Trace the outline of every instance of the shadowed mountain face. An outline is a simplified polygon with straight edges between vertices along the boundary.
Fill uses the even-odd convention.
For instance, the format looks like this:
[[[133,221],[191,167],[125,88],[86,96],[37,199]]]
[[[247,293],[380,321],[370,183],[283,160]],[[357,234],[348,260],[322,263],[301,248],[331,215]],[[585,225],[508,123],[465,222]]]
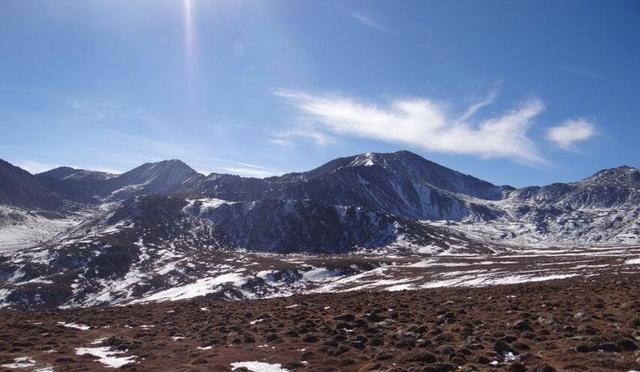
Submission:
[[[85,170],[68,167],[59,167],[46,172],[40,173],[34,176],[51,190],[65,198],[72,201],[86,203],[98,203],[101,197],[101,193],[107,180],[114,178],[117,175],[101,172]]]
[[[28,172],[7,162],[0,160],[0,204],[8,205],[31,209],[57,210],[63,208],[63,198],[45,185]]]
[[[217,199],[186,199],[180,196],[147,195],[127,200],[106,219],[101,218],[84,226],[86,233],[99,233],[113,226],[135,226],[148,242],[151,238],[157,241],[181,241],[186,236],[193,239],[192,244],[196,246],[213,245],[275,253],[297,253],[301,252],[334,254],[351,252],[358,248],[365,249],[383,248],[402,240],[406,245],[431,246],[435,249],[446,250],[452,241],[471,250],[489,252],[487,247],[446,229],[424,226],[411,220],[357,207],[343,207],[309,201],[298,201],[268,200],[245,202],[227,202]],[[128,234],[128,238],[134,239],[136,235]]]
[[[284,253],[294,253],[302,251],[317,253],[346,253],[358,248],[365,249],[383,248],[402,240],[405,244],[428,245],[445,250],[448,246],[448,240],[455,235],[452,231],[424,226],[407,219],[363,208],[350,206],[338,206],[310,201],[286,201],[273,199],[260,201],[229,203],[208,207],[197,201],[184,210],[190,215],[205,219],[214,224],[227,242],[234,246],[247,248],[258,251]],[[476,244],[458,235],[460,245],[476,246]],[[477,244],[478,249],[483,245]]]

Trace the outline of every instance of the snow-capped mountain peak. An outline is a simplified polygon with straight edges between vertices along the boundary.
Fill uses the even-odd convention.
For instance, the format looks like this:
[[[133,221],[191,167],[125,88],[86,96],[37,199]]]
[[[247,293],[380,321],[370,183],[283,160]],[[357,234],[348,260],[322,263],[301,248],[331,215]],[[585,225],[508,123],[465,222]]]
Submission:
[[[382,158],[378,155],[371,152],[355,156],[350,163],[345,166],[348,167],[352,167],[363,166],[367,167],[377,165],[382,165],[386,164]]]

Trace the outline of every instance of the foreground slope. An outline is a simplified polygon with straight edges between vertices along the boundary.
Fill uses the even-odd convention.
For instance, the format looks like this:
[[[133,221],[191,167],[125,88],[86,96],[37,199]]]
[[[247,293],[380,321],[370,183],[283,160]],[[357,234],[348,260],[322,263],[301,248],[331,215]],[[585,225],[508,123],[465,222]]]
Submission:
[[[474,288],[442,288],[416,291],[333,293],[241,302],[223,302],[212,299],[198,299],[168,303],[39,312],[0,310],[0,329],[5,336],[0,341],[0,366],[7,368],[19,364],[27,368],[53,368],[57,370],[104,370],[116,366],[131,370],[150,370],[230,371],[235,366],[258,366],[276,371],[368,371],[391,370],[450,371],[628,371],[640,369],[640,300],[637,294],[639,275],[612,275],[550,282]]]

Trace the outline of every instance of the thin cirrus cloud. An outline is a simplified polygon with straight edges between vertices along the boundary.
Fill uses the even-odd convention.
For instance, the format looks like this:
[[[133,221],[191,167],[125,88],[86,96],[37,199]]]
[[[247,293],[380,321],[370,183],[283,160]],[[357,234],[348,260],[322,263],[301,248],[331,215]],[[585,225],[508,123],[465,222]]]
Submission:
[[[595,136],[596,132],[594,124],[587,120],[582,118],[571,119],[564,122],[547,130],[547,139],[558,147],[566,150],[574,148],[577,143],[585,141]]]
[[[20,159],[12,162],[15,165],[27,171],[32,174],[36,174],[44,172],[60,167],[61,165],[57,163],[49,163],[26,159]],[[121,171],[110,168],[95,166],[65,165],[77,169],[88,169],[107,173],[116,174],[122,173]]]
[[[61,165],[54,163],[48,163],[31,160],[25,159],[21,159],[19,160],[13,161],[13,164],[27,171],[32,174],[35,174],[43,172],[59,167]]]
[[[602,75],[592,70],[580,66],[572,65],[568,65],[566,64],[561,66],[562,69],[573,74],[591,79],[603,79]]]
[[[535,143],[528,135],[528,131],[534,120],[544,109],[544,103],[538,99],[531,99],[501,114],[481,120],[473,120],[477,112],[484,107],[492,104],[497,94],[494,90],[484,99],[475,103],[459,114],[449,112],[446,104],[426,98],[416,98],[396,99],[386,105],[382,106],[339,95],[319,95],[289,90],[278,90],[275,94],[290,103],[301,113],[307,126],[312,126],[314,130],[306,130],[305,133],[315,132],[372,139],[421,147],[429,151],[445,153],[471,155],[483,158],[510,158],[519,162],[544,164],[548,161],[541,155]],[[295,136],[295,132],[284,132],[289,137]]]
[[[289,145],[297,138],[307,138],[319,145],[324,146],[334,142],[333,137],[317,129],[312,125],[307,124],[298,128],[276,133],[274,134],[274,138],[270,139],[270,142],[280,145]]]
[[[125,106],[109,102],[89,99],[74,98],[67,100],[67,105],[77,113],[84,115],[89,119],[96,122],[114,120],[126,120],[133,123],[156,127],[163,124],[147,112],[143,110]]]
[[[183,142],[175,143],[141,137],[131,136],[132,141],[138,144],[138,148],[145,152],[147,156],[146,160],[154,162],[170,158],[177,158],[183,160],[190,166],[195,166],[199,173],[206,175],[213,172],[208,168],[213,167],[215,173],[223,172],[248,177],[253,177],[262,178],[282,174],[281,171],[263,167],[259,165],[232,160],[215,156],[208,152],[207,147],[197,142]]]
[[[370,28],[374,29],[378,31],[392,35],[395,35],[395,32],[384,26],[377,21],[373,19],[373,18],[362,13],[348,8],[339,4],[336,4],[336,7],[351,17],[358,22]]]
[[[283,173],[278,171],[273,171],[268,169],[257,167],[245,167],[239,166],[241,167],[228,167],[222,168],[227,172],[245,177],[263,178],[268,177],[280,175]]]

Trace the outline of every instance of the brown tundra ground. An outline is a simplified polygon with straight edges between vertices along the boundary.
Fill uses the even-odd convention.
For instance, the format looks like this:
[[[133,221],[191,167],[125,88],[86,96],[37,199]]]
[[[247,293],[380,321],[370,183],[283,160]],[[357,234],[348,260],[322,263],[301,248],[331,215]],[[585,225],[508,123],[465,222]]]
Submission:
[[[128,370],[171,371],[229,371],[238,366],[267,366],[262,371],[471,371],[479,370],[536,371],[640,371],[640,275],[609,275],[477,288],[441,288],[394,292],[357,292],[302,295],[280,298],[228,302],[205,298],[151,304],[43,311],[0,310],[0,364],[3,370],[63,371],[92,371],[117,367]],[[254,361],[268,364],[236,364]]]

